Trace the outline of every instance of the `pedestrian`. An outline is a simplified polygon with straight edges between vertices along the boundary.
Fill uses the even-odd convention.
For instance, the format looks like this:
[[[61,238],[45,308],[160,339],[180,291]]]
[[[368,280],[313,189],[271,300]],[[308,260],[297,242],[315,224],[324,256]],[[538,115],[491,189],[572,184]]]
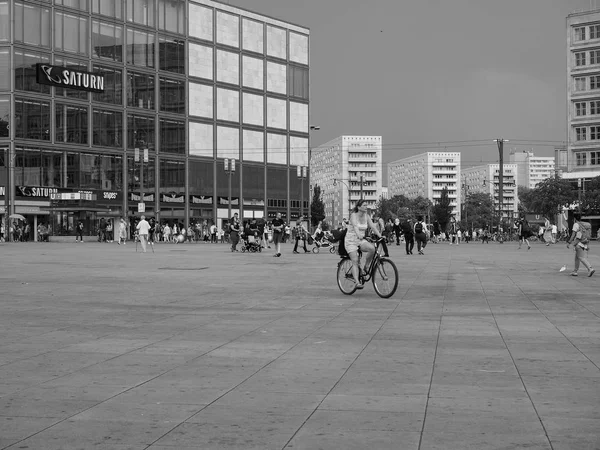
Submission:
[[[106,241],[110,243],[114,242],[113,241],[113,230],[112,219],[109,219],[107,222],[106,233]]]
[[[402,233],[402,229],[399,218],[397,218],[394,220],[393,231],[394,232],[396,239],[396,245],[400,245],[400,236]]]
[[[413,224],[411,219],[407,219],[402,225],[402,232],[404,237],[406,254],[409,255],[413,255],[412,251],[414,247],[414,235]]]
[[[278,212],[275,219],[274,218],[272,222],[273,230],[273,243],[275,244],[276,250],[274,257],[281,257],[281,244],[283,236],[285,224],[281,217],[281,213]],[[285,227],[288,228],[290,227]]]
[[[285,224],[284,233],[282,237],[282,242],[285,243],[289,241],[290,241],[291,229],[291,227],[287,224]]]
[[[237,246],[239,242],[240,237],[239,232],[240,234],[240,225],[238,213],[234,213],[234,215],[230,221],[230,228],[231,252],[237,252]]]
[[[303,242],[303,248],[305,253],[309,253],[309,250],[308,250],[306,245],[308,232],[303,225],[301,221],[299,221],[296,226],[295,240],[295,244],[293,252],[294,254],[298,254],[299,252],[297,250],[299,241],[302,240]]]
[[[571,276],[578,276],[578,271],[581,262],[588,270],[588,277],[591,277],[595,272],[588,259],[589,245],[591,234],[591,223],[581,221],[581,216],[578,212],[575,215],[575,222],[573,226],[571,236],[567,244],[567,248],[570,248],[570,244],[574,243],[575,258],[574,261],[574,270],[571,274]]]
[[[423,251],[426,246],[427,242],[427,237],[425,231],[426,230],[425,225],[423,221],[423,216],[418,216],[417,221],[414,226],[414,236],[417,243],[418,254],[424,255],[424,251]]]
[[[532,234],[531,229],[528,222],[524,217],[519,220],[518,232],[519,238],[519,249],[521,249],[522,244],[526,242],[528,250],[531,248],[528,239]]]
[[[558,229],[556,224],[552,224],[551,227],[551,236],[552,244],[556,244],[557,240],[557,233]]]
[[[83,235],[84,225],[82,220],[78,220],[78,222],[76,226],[76,243],[80,241],[79,240],[83,243]]]
[[[448,230],[448,238],[450,242],[449,245],[451,245],[456,242],[457,228],[457,224],[454,215],[451,219]]]
[[[118,233],[119,233],[118,241],[118,245],[120,245],[122,239],[124,245],[126,245],[127,235],[127,226],[124,218],[121,218],[120,220]]]
[[[136,227],[141,245],[143,253],[146,253],[147,244],[150,225],[145,219],[145,215],[142,215],[140,220]]]
[[[156,223],[155,218],[151,218],[149,221],[149,229],[148,240],[151,246],[153,246],[156,238],[155,239],[156,233]]]
[[[213,223],[210,227],[211,243],[217,243],[217,226]]]

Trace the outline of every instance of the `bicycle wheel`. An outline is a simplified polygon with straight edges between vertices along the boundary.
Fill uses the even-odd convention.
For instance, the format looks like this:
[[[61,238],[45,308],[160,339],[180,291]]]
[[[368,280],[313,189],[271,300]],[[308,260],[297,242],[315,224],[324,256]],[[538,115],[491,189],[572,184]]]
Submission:
[[[337,253],[337,249],[336,246],[332,245],[331,245],[329,249],[329,251],[331,254],[335,254]]]
[[[318,254],[320,250],[319,247],[316,246],[312,248],[312,252],[315,254]]]
[[[352,261],[348,258],[344,258],[338,263],[337,274],[337,280],[338,286],[342,293],[346,295],[352,295],[356,290],[356,284],[352,275]]]
[[[393,261],[383,258],[381,258],[375,268],[372,277],[373,286],[377,294],[382,298],[390,298],[395,292],[398,285],[398,271]]]

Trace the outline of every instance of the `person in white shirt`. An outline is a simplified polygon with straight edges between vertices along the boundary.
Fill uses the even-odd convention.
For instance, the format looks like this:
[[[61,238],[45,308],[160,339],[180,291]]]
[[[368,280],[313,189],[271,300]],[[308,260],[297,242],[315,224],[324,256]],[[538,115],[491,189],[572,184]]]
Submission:
[[[551,227],[552,244],[556,244],[557,238],[557,226],[556,224],[552,224]]]
[[[140,221],[136,226],[141,244],[143,253],[146,253],[146,248],[148,240],[148,236],[150,227],[149,223],[145,220],[145,216],[143,214]]]

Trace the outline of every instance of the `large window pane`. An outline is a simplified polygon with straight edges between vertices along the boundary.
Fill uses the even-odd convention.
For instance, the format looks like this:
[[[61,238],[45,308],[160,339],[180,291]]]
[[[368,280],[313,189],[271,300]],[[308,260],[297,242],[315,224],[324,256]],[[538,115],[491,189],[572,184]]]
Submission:
[[[9,136],[10,109],[10,98],[7,96],[0,96],[0,138],[8,138]],[[3,151],[0,149],[0,153]]]
[[[127,63],[140,66],[155,67],[155,35],[152,33],[147,33],[142,31],[127,29]]]
[[[0,1],[0,41],[10,41],[10,31],[9,22],[10,24],[9,13],[8,2],[6,1]]]
[[[308,92],[309,80],[308,69],[294,66],[289,66],[288,71],[288,94],[289,96],[308,100],[309,93]]]
[[[81,153],[79,160],[79,188],[96,189],[100,190],[102,189],[111,190],[116,189],[116,186],[121,186],[122,170],[122,157],[111,155],[104,155],[85,153]]]
[[[104,76],[104,92],[100,93],[93,93],[93,101],[115,104],[120,105],[122,104],[123,87],[122,82],[122,70],[106,66],[94,65],[93,68],[93,72],[101,74]]]
[[[123,27],[98,21],[93,21],[92,32],[92,53],[94,57],[104,59],[115,61],[122,61],[123,57]]]
[[[19,90],[37,92],[46,94],[50,94],[50,86],[46,85],[38,84],[36,80],[36,63],[49,63],[50,59],[49,55],[45,55],[37,52],[20,50],[15,50],[14,54],[15,76],[15,89]]]
[[[156,161],[156,157],[149,156],[147,163],[142,161],[140,155],[140,161],[135,161],[134,157],[128,156],[128,189],[130,193],[139,194],[143,186],[145,194],[143,195],[145,196],[152,192],[156,186],[155,167]],[[151,204],[147,204],[145,208],[151,207]]]
[[[55,0],[55,4],[58,5],[63,5],[63,6],[81,10],[86,11],[88,10],[88,0]]]
[[[185,112],[185,82],[180,80],[166,79],[168,78],[160,77],[160,110],[163,111],[184,114]]]
[[[160,184],[161,188],[169,188],[164,190],[169,191],[182,192],[184,191],[185,181],[185,165],[183,161],[170,161],[161,159],[160,164]]]
[[[0,90],[10,90],[10,76],[11,72],[10,57],[10,48],[0,48]]]
[[[119,19],[123,18],[122,17],[122,0],[92,0],[92,13],[99,14]]]
[[[83,54],[88,54],[88,21],[86,17],[55,11],[55,49],[62,51]]]
[[[154,17],[155,11],[155,0],[127,0],[127,21],[136,23],[147,26],[154,27],[155,21]]]
[[[122,147],[122,142],[123,116],[121,112],[94,109],[93,114],[93,145],[111,147]]]
[[[159,0],[158,19],[159,17],[159,29],[181,34],[185,34],[185,24],[184,20],[185,8],[185,2],[181,0]]]
[[[131,149],[138,148],[147,148],[153,152],[155,148],[155,121],[153,117],[149,117],[138,115],[129,114],[127,117],[128,121],[128,131],[127,148]]]
[[[14,185],[19,186],[41,186],[41,175],[42,171],[41,162],[41,152],[39,148],[24,148],[18,147],[15,149],[14,172]]]
[[[182,74],[185,72],[185,44],[183,40],[161,37],[159,40],[159,69]]]
[[[185,123],[182,121],[167,119],[160,119],[160,152],[165,153],[184,154],[186,146],[185,133]]]
[[[43,140],[45,141],[50,140],[50,106],[49,102],[40,101],[22,98],[15,98],[15,128],[16,138]]]
[[[42,150],[41,156],[42,162],[41,186],[48,187],[67,187],[67,181],[66,164],[62,161],[66,162],[67,152],[57,151]]]
[[[55,141],[58,143],[66,142],[71,143],[84,144],[88,144],[88,109],[85,107],[56,102],[55,105]]]
[[[128,71],[127,80],[127,105],[146,109],[155,109],[155,79],[153,75]]]
[[[65,67],[72,70],[85,71],[89,70],[87,63],[82,61],[67,59],[63,59],[55,56],[55,65]],[[73,89],[66,89],[55,87],[55,95],[64,97],[81,99],[83,100],[87,100],[89,95],[87,92]]]
[[[50,47],[51,43],[50,24],[50,9],[46,7],[42,7],[37,5],[15,2],[15,41],[42,47]]]

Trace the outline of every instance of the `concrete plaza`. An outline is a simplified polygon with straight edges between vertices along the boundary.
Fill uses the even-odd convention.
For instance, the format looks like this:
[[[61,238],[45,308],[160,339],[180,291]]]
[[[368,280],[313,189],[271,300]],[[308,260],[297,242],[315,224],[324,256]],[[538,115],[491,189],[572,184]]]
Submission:
[[[274,258],[272,249],[259,254],[230,253],[224,244],[159,244],[155,253],[136,253],[134,245],[60,243],[0,244],[0,449],[103,450],[281,449],[464,450],[469,449],[600,450],[600,272],[588,279],[584,269],[577,278],[558,270],[564,263],[573,268],[573,252],[560,245],[517,250],[517,243],[494,244],[428,245],[425,256],[404,256],[403,247],[392,245],[389,250],[401,273],[398,291],[390,300],[379,299],[370,284],[350,297],[341,294],[334,279],[338,257],[327,253],[293,255],[291,245],[285,244],[282,258]],[[593,242],[591,262],[600,269],[600,243]]]

